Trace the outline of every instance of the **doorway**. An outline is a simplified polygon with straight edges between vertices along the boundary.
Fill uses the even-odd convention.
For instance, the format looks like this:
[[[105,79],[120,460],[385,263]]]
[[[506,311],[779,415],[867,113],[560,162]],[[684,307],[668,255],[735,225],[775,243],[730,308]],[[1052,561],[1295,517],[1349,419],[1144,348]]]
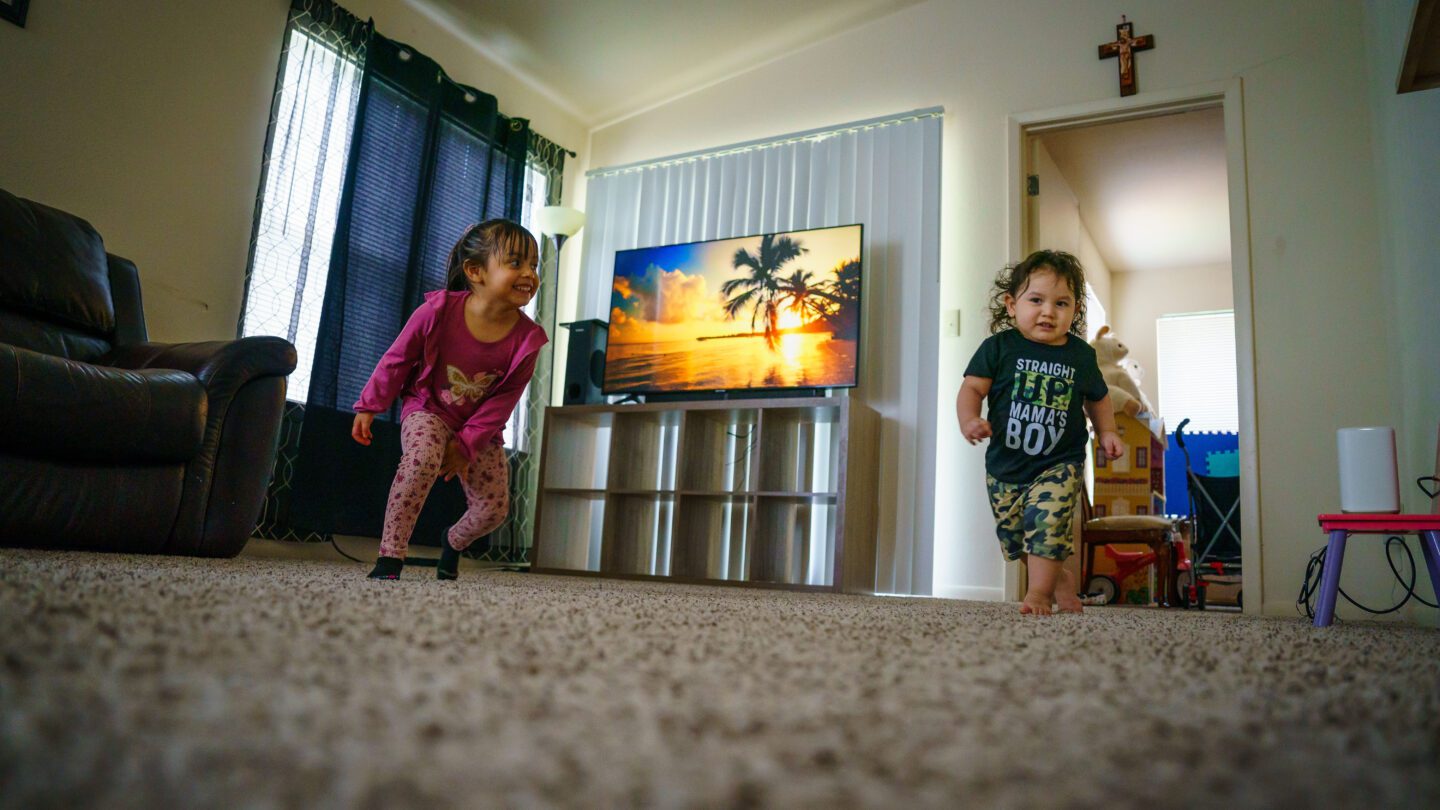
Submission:
[[[1065,250],[1079,256],[1090,280],[1088,338],[1104,325],[1131,350],[1123,364],[1138,372],[1140,394],[1153,417],[1123,422],[1137,441],[1147,430],[1166,449],[1166,476],[1155,470],[1157,486],[1128,481],[1138,470],[1102,467],[1096,504],[1108,514],[1188,514],[1185,460],[1173,437],[1176,427],[1187,417],[1189,467],[1199,474],[1238,477],[1240,495],[1230,497],[1238,512],[1226,540],[1238,530],[1239,582],[1212,588],[1219,604],[1242,604],[1258,614],[1261,599],[1250,272],[1239,80],[1190,93],[1131,97],[1012,117],[1012,167],[1018,176],[1012,201],[1012,255],[1017,259],[1040,247]],[[1011,564],[1006,571],[1006,599],[1023,594],[1023,569]],[[1200,368],[1195,358],[1228,355],[1234,364]],[[1185,353],[1200,339],[1212,340],[1221,349]],[[1204,550],[1211,539],[1204,535],[1186,539],[1194,551]],[[1094,463],[1087,465],[1087,485],[1094,486]],[[1197,452],[1195,434],[1202,430],[1204,449]],[[1221,384],[1194,384],[1208,374]]]

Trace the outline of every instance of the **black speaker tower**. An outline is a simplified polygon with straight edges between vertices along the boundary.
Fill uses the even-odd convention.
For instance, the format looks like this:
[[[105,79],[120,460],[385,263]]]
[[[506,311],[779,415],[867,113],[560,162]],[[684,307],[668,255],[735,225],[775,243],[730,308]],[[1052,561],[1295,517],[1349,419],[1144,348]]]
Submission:
[[[562,399],[563,405],[596,404],[603,401],[601,390],[604,377],[608,324],[600,320],[586,320],[560,324],[570,332],[565,373],[565,382]]]

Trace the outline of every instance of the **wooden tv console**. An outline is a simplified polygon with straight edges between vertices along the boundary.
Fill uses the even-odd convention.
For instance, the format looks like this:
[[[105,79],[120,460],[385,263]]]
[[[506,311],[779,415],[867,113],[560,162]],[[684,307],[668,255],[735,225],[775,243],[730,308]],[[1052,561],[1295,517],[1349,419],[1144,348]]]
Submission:
[[[873,593],[875,577],[878,414],[857,400],[829,397],[553,407],[546,409],[532,568],[540,572],[859,593]]]

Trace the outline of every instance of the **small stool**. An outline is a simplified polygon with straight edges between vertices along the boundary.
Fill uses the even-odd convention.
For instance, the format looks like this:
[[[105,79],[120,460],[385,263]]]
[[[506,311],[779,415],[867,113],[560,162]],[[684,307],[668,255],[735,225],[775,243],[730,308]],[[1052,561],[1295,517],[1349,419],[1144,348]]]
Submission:
[[[1081,570],[1080,589],[1087,588],[1095,567],[1096,547],[1114,544],[1134,544],[1147,546],[1155,556],[1157,587],[1152,601],[1164,607],[1172,606],[1178,601],[1172,540],[1173,521],[1158,516],[1136,515],[1123,515],[1088,519],[1082,523],[1080,534]]]
[[[1348,536],[1352,534],[1379,534],[1392,535],[1417,534],[1421,539],[1422,551],[1433,587],[1440,595],[1440,514],[1393,514],[1349,513],[1349,514],[1319,514],[1319,524],[1329,537],[1314,620],[1314,627],[1329,626],[1333,620],[1344,553]]]

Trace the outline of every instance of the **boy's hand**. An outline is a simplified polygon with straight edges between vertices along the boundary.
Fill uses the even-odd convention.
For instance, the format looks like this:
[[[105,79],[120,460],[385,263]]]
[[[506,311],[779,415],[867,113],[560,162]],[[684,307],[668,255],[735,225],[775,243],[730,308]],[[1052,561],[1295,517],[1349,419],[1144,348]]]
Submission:
[[[448,481],[462,473],[469,464],[461,452],[458,440],[452,439],[447,443],[440,471],[444,480]]]
[[[1112,460],[1118,458],[1126,452],[1126,447],[1116,431],[1104,431],[1099,434],[1099,442],[1107,458]]]
[[[363,412],[357,413],[352,424],[352,438],[359,443],[366,446],[371,445],[372,437],[371,427],[375,417],[374,413]]]
[[[987,419],[977,417],[965,421],[962,425],[962,434],[970,444],[974,445],[981,441],[989,438],[992,434],[991,428]]]

